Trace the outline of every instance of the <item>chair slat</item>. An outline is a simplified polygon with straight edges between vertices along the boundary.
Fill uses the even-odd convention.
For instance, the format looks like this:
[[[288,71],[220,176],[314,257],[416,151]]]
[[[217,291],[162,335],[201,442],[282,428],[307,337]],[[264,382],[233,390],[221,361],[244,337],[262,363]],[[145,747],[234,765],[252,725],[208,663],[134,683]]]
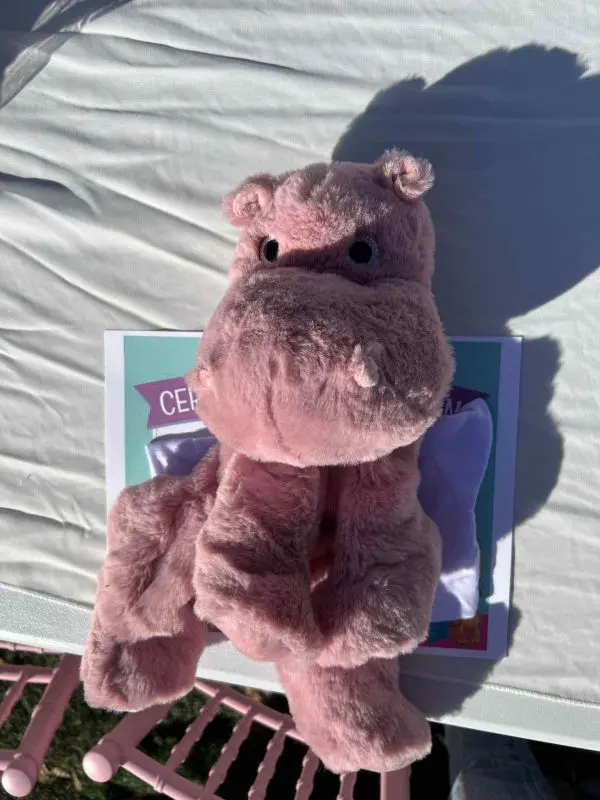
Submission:
[[[180,775],[167,769],[165,765],[159,763],[140,751],[134,750],[129,761],[124,764],[123,768],[151,787],[161,795],[165,795],[173,800],[220,800],[209,793],[203,787],[193,783]]]
[[[308,800],[313,788],[314,776],[319,765],[319,761],[312,751],[309,750],[304,759],[300,776],[296,786],[295,800]]]
[[[276,768],[278,760],[283,751],[286,738],[286,728],[283,724],[272,737],[268,744],[264,759],[260,765],[253,785],[248,794],[248,800],[264,800],[268,787]]]
[[[171,754],[165,766],[170,769],[175,769],[185,760],[195,743],[200,739],[209,723],[212,721],[219,709],[221,698],[224,692],[218,691],[207,703],[200,711],[196,718],[188,727],[183,737],[172,749]]]
[[[45,684],[49,683],[56,669],[52,667],[40,667],[4,664],[0,664],[0,681],[12,682],[17,681],[25,669],[27,673],[27,681],[31,683]]]
[[[356,773],[350,773],[342,775],[340,782],[340,789],[338,795],[337,800],[352,800],[353,796],[354,788],[356,781]]]
[[[20,699],[29,680],[29,672],[27,667],[21,667],[21,673],[6,693],[0,705],[0,727],[4,724],[11,714],[14,707]]]
[[[250,732],[255,711],[251,710],[244,716],[240,720],[235,727],[231,737],[224,747],[217,761],[213,766],[208,776],[205,788],[210,793],[215,793],[217,789],[223,781],[231,765],[237,756],[240,748]]]

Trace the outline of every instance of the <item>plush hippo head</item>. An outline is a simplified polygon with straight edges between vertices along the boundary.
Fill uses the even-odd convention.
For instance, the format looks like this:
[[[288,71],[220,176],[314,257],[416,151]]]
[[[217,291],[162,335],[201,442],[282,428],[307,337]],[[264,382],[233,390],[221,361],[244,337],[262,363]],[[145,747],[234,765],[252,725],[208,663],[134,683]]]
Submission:
[[[392,150],[372,165],[347,163],[317,164],[276,177],[263,174],[250,178],[224,200],[225,214],[242,232],[232,266],[229,288],[206,328],[189,382],[197,395],[199,416],[221,442],[253,459],[302,466],[325,466],[373,461],[417,440],[438,417],[454,369],[451,351],[440,322],[431,289],[434,260],[434,236],[430,215],[421,197],[434,182],[429,162]]]

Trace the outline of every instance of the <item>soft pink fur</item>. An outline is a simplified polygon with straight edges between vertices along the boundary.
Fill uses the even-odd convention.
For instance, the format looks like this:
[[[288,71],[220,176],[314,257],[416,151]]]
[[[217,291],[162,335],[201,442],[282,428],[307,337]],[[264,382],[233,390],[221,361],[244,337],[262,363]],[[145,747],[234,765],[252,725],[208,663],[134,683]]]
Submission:
[[[440,534],[417,503],[419,439],[438,414],[452,374],[452,358],[431,294],[434,241],[429,213],[420,197],[433,183],[430,164],[393,150],[373,165],[319,164],[279,177],[261,175],[250,179],[224,201],[227,216],[242,229],[228,291],[205,331],[190,382],[198,396],[200,415],[221,442],[188,478],[158,478],[123,492],[109,518],[108,553],[100,578],[94,620],[83,664],[86,696],[91,705],[135,709],[180,696],[191,687],[209,622],[219,627],[247,656],[275,661],[299,731],[329,768],[341,772],[363,768],[384,772],[402,767],[428,753],[430,741],[426,719],[399,693],[397,655],[408,652],[425,638],[440,566]],[[375,243],[379,258],[367,265],[356,265],[347,250],[356,238]],[[261,260],[260,247],[266,236],[274,236],[281,246],[276,264]]]

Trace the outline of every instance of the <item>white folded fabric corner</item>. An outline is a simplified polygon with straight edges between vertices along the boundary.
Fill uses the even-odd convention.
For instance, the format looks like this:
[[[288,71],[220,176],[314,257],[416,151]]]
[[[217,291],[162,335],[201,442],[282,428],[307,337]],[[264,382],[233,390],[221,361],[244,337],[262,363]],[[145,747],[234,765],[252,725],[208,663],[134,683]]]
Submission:
[[[427,433],[423,441],[420,456],[421,483],[419,489],[419,499],[425,511],[439,527],[443,543],[442,570],[433,608],[432,622],[473,618],[477,612],[479,601],[480,552],[476,534],[475,507],[479,490],[489,461],[493,432],[491,413],[485,401],[478,399],[465,405],[456,413],[442,416]]]

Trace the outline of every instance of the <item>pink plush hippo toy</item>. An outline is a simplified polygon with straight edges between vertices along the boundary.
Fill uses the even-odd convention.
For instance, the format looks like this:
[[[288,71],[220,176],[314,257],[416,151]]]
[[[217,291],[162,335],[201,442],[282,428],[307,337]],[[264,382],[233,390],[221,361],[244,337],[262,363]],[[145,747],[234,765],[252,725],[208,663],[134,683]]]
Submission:
[[[389,771],[403,767],[428,753],[431,738],[426,720],[399,692],[397,657],[414,649],[426,636],[440,565],[440,534],[417,502],[419,441],[438,416],[453,373],[453,359],[433,300],[434,236],[429,214],[421,198],[434,181],[429,163],[392,150],[374,164],[317,164],[277,177],[258,175],[247,180],[225,200],[225,214],[242,232],[233,263],[229,288],[205,330],[190,383],[197,396],[200,417],[220,441],[189,477],[159,477],[124,491],[110,513],[107,557],[100,576],[94,620],[82,667],[88,703],[117,710],[136,709],[181,696],[191,688],[210,622],[251,658],[274,661],[299,731],[329,769]]]

